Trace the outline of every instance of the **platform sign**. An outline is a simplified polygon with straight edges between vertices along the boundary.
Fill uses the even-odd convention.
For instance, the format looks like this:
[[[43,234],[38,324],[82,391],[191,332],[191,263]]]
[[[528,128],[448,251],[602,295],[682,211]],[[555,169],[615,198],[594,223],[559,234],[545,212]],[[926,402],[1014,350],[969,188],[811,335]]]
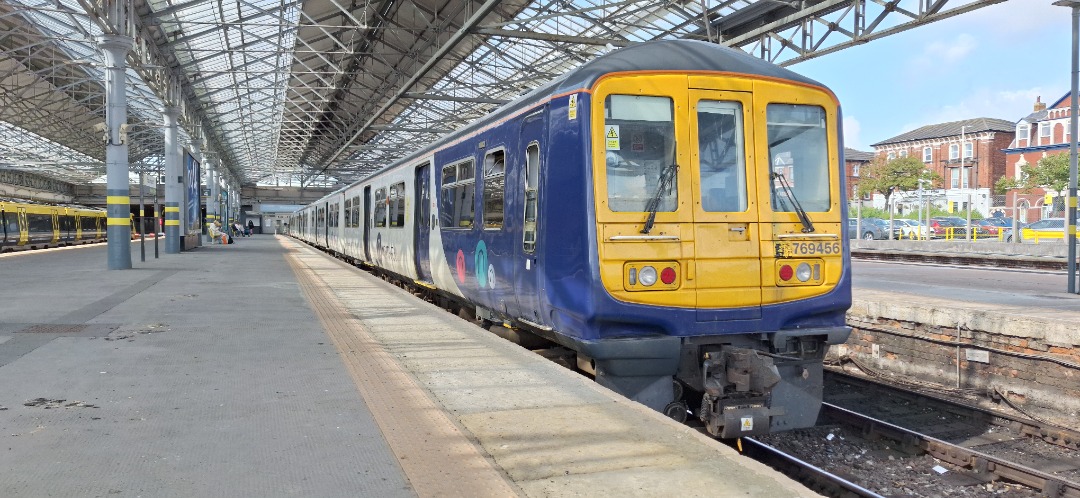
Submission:
[[[190,233],[194,231],[200,231],[202,226],[200,212],[201,203],[200,190],[201,183],[200,164],[189,151],[185,151],[184,157],[185,175],[185,185],[186,189],[185,196],[186,229],[185,233]]]

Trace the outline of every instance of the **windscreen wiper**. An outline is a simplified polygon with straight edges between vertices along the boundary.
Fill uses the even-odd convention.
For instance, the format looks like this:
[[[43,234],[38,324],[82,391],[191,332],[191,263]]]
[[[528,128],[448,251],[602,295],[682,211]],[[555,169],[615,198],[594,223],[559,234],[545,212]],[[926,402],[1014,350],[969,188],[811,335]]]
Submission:
[[[665,190],[670,190],[670,186],[676,175],[678,169],[677,160],[677,142],[673,150],[673,157],[671,163],[664,167],[660,175],[658,187],[656,193],[649,201],[645,208],[649,212],[643,228],[640,233],[645,234],[649,234],[654,224],[655,218],[660,206],[661,199],[664,194]]]
[[[804,209],[802,208],[786,180],[785,176],[774,171],[770,176],[772,180],[778,180],[782,190],[786,196],[791,202],[800,221],[803,226],[802,233],[813,233],[815,229],[810,219]]]

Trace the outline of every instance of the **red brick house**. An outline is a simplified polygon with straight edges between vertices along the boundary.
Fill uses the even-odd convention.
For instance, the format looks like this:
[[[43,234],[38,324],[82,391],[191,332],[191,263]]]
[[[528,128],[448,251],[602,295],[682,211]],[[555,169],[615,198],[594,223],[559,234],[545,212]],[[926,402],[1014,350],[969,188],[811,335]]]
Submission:
[[[1004,151],[1013,141],[1016,127],[1012,121],[984,117],[959,121],[928,125],[874,144],[875,154],[889,158],[913,156],[921,159],[928,170],[935,172],[943,178],[943,185],[938,185],[933,197],[936,203],[951,202],[959,209],[966,210],[969,199],[974,209],[987,216],[995,205],[992,193],[993,184],[1006,173],[1006,159]]]
[[[874,153],[861,151],[849,148],[844,148],[845,173],[848,191],[847,199],[854,200],[859,198],[856,191],[860,176],[860,171],[864,170],[874,158]],[[862,200],[869,200],[871,196],[865,196]]]
[[[1070,152],[1069,121],[1071,101],[1067,92],[1063,97],[1048,106],[1037,97],[1032,113],[1015,123],[1015,139],[1004,151],[1006,158],[1006,175],[1019,181],[1023,165],[1035,166],[1041,158],[1045,156]],[[1044,216],[1044,196],[1048,193],[1041,188],[1026,193],[1013,190],[1006,194],[1005,205],[1009,208],[1016,208],[1017,217],[1022,221],[1028,222],[1040,219]]]

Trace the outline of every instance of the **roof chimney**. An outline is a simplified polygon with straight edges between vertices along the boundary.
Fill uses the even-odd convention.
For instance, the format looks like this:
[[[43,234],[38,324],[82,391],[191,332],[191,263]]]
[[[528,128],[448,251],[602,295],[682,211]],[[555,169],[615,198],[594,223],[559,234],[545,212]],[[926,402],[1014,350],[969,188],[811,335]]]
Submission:
[[[1046,104],[1041,102],[1041,96],[1037,96],[1036,102],[1034,103],[1033,112],[1038,112],[1046,109]]]

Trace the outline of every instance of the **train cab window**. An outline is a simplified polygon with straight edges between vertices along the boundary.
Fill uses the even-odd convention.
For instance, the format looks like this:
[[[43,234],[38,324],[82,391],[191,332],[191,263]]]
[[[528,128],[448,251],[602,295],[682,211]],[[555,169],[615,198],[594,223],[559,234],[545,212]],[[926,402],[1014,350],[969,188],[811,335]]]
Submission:
[[[405,226],[405,184],[401,182],[390,187],[389,207],[390,211],[389,222],[391,227],[395,227],[400,228]]]
[[[830,170],[828,160],[828,151],[826,115],[824,109],[819,106],[787,104],[769,104],[766,110],[769,158],[773,174],[771,204],[774,211],[787,212],[797,212],[796,203],[806,212],[824,212],[830,209]],[[792,195],[786,193],[789,188]]]
[[[701,185],[702,206],[705,211],[714,212],[744,212],[748,207],[744,148],[743,143],[744,130],[742,122],[742,108],[741,103],[700,100],[697,105],[698,150]]]
[[[505,150],[498,150],[485,155],[484,167],[483,200],[482,204],[484,225],[484,229],[498,229],[503,226],[504,218],[505,176]]]
[[[375,191],[374,216],[374,227],[387,227],[387,199],[386,188],[380,188]]]
[[[472,159],[442,167],[442,178],[440,206],[440,225],[447,229],[472,228],[475,212],[475,176],[474,163]]]
[[[608,205],[613,212],[644,212],[650,210],[648,206],[655,197],[659,200],[656,211],[663,212],[674,211],[678,205],[677,190],[677,172],[675,168],[674,111],[673,100],[668,97],[628,95],[609,95],[605,100],[605,121],[603,141],[606,151],[606,161]]]

